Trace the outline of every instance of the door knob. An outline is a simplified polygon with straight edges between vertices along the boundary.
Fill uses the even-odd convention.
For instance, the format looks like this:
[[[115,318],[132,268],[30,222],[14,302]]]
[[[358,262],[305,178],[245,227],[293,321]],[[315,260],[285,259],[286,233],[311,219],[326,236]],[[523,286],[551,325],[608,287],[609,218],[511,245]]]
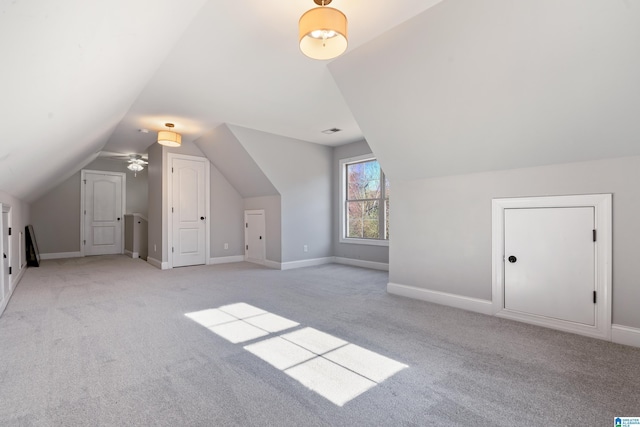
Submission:
[[[511,263],[515,263],[517,260],[517,259],[514,255],[508,257],[508,261]]]
[[[205,217],[203,216],[200,217],[201,220],[205,220]]]
[[[122,219],[119,217],[118,216],[117,221],[120,221]]]

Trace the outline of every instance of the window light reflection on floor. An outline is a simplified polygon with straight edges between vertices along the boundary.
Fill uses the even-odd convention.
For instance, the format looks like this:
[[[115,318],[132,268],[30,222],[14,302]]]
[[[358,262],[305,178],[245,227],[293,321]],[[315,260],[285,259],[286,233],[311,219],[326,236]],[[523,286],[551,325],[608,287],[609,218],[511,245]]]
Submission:
[[[395,374],[409,366],[310,327],[305,327],[295,331],[257,341],[243,348],[335,404],[341,406]],[[185,314],[189,318],[234,344],[246,342],[284,331],[301,325],[296,322],[258,308],[245,303],[238,303]]]

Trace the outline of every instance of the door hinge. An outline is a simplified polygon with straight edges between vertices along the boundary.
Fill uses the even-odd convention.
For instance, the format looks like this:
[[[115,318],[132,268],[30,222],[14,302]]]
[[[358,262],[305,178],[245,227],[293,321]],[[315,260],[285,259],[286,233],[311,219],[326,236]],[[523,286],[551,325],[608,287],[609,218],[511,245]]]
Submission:
[[[12,273],[12,267],[9,267],[8,271],[9,269],[9,275],[13,274]]]
[[[87,184],[87,180],[85,178],[83,181],[85,185]]]
[[[248,223],[246,223],[245,226],[245,228],[248,228]]]
[[[83,240],[83,245],[86,245],[86,240]]]
[[[84,211],[84,215],[86,215],[87,211],[85,209]]]
[[[172,247],[172,253],[174,253],[174,247]]]
[[[8,235],[11,236],[12,234],[12,230],[10,226],[8,229]]]
[[[595,291],[593,291],[593,303],[596,304],[597,300],[597,292]]]
[[[596,242],[596,230],[594,229],[593,228],[592,233],[593,242]]]
[[[172,166],[171,170],[172,174],[174,172],[174,168]]]
[[[246,245],[246,250],[248,250],[248,245]]]

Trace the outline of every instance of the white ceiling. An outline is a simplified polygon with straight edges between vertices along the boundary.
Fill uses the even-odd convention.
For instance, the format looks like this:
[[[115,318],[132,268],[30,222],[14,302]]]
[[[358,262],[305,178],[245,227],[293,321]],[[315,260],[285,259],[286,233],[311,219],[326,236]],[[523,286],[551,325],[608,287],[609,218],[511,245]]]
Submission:
[[[297,43],[297,21],[305,11],[317,5],[311,0],[268,2],[255,0],[235,1],[212,1],[206,3],[126,114],[107,144],[109,150],[123,152],[141,152],[154,142],[155,131],[162,129],[165,122],[173,122],[186,141],[196,139],[207,131],[223,123],[228,123],[326,145],[338,145],[361,139],[362,134],[326,67],[327,62],[311,60],[300,53]],[[331,6],[342,10],[349,18],[349,51],[440,1],[436,0],[406,0],[391,2],[379,0],[334,0]],[[320,131],[334,127],[341,128],[342,132],[327,136]],[[137,132],[142,127],[153,131],[146,135]]]
[[[78,0],[0,0],[0,131],[0,191],[31,202],[94,159],[99,151],[144,154],[165,122],[173,122],[185,141],[192,141],[224,123],[327,145],[337,145],[360,139],[363,133],[389,172],[403,179],[638,154],[640,127],[634,115],[638,110],[640,61],[638,54],[640,7],[634,1],[536,0],[514,3],[507,0],[386,0],[334,0],[332,4],[349,17],[349,50],[335,61],[315,61],[302,56],[297,47],[297,22],[302,13],[315,6],[312,0],[263,1],[253,0],[117,0],[85,2]],[[335,126],[344,131],[328,136],[320,131]]]
[[[124,153],[142,153],[154,142],[155,134],[168,121],[173,122],[186,141],[193,140],[221,123],[229,123],[323,144],[337,145],[361,138],[361,132],[332,79],[325,62],[310,60],[299,52],[297,44],[297,22],[301,14],[316,5],[310,0],[267,2],[260,0],[117,0],[85,2],[77,0],[0,0],[0,50],[3,56],[0,68],[0,114],[3,139],[0,145],[0,190],[31,202],[93,159],[102,150]],[[441,0],[334,0],[332,6],[342,10],[349,18],[349,51],[435,4]],[[327,136],[319,131],[338,126],[343,132]],[[149,134],[138,133],[139,128],[149,128]]]

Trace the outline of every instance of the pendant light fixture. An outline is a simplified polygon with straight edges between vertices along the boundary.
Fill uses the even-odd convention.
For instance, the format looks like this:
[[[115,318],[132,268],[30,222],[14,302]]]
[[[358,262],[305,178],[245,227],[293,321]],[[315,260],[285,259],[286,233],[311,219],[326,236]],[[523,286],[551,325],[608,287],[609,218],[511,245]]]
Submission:
[[[181,135],[171,130],[171,129],[175,127],[173,123],[165,123],[165,126],[170,130],[159,131],[158,134],[158,143],[165,146],[174,147],[181,147]]]
[[[315,3],[320,6],[312,9],[303,14],[299,21],[299,43],[301,51],[307,56],[313,59],[324,60],[335,58],[345,52],[348,44],[347,35],[347,18],[342,12],[334,8],[326,7],[333,0],[314,0]]]

